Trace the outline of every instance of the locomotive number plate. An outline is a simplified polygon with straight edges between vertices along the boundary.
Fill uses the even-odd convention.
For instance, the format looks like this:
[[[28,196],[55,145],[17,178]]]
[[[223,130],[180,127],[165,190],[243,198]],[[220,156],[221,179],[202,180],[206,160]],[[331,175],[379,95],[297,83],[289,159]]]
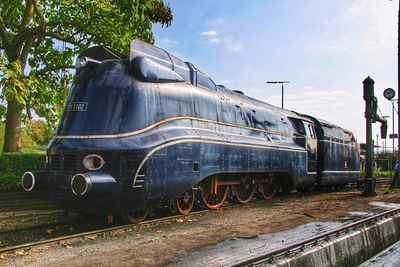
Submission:
[[[87,109],[88,103],[86,102],[72,102],[68,107],[68,111],[86,111]]]

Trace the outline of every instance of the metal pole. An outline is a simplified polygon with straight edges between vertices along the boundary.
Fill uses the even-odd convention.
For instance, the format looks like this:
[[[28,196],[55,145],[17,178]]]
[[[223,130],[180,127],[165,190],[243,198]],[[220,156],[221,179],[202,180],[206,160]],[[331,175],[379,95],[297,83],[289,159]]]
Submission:
[[[374,144],[372,132],[372,121],[371,117],[367,117],[366,120],[366,141],[367,147],[366,160],[365,177],[366,179],[373,178],[373,158],[374,152],[373,154],[374,148]]]
[[[395,140],[394,135],[395,131],[394,127],[395,129],[394,121],[395,123],[394,114],[394,100],[390,101],[392,102],[392,135],[393,133],[392,138],[393,136],[392,141],[392,151],[391,156],[392,154],[391,159],[391,177],[393,177],[393,169],[394,153],[395,153],[394,150],[394,144]]]
[[[374,148],[374,144],[372,132],[372,121],[375,116],[374,113],[374,101],[376,101],[376,97],[374,95],[374,80],[368,76],[363,82],[363,97],[365,101],[366,134],[366,160],[365,171],[364,186],[365,186],[363,194],[365,196],[371,196],[375,195],[375,184],[373,178],[373,166]]]
[[[291,83],[288,81],[268,81],[265,83],[270,84],[281,84],[281,106],[283,110],[284,107],[284,83]]]
[[[399,102],[400,94],[400,50],[399,52],[400,48],[400,0],[399,0],[398,19],[398,89],[397,87],[398,95],[398,101],[397,99],[398,109],[396,110],[400,111],[400,100]],[[399,174],[400,172],[395,172],[396,176],[396,180],[397,184],[395,182],[395,186],[399,185],[400,183],[400,179]],[[398,151],[397,160],[399,160],[400,158],[400,136],[399,136],[398,137]],[[397,133],[400,135],[400,118],[398,115],[398,129]]]

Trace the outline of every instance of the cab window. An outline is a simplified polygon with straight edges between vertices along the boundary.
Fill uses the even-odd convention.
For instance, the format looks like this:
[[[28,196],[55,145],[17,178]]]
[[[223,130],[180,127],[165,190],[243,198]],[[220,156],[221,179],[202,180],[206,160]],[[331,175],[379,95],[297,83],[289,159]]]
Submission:
[[[311,138],[315,139],[317,138],[316,135],[314,127],[312,124],[308,123],[305,122],[304,125],[305,123],[305,128],[307,136],[311,137]]]

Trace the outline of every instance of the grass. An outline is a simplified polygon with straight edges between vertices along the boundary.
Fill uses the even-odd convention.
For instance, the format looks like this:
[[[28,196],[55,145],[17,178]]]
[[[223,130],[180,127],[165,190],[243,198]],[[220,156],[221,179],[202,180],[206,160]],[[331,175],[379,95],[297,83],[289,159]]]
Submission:
[[[400,188],[396,188],[384,187],[376,187],[375,190],[378,193],[386,194],[391,193],[400,193]]]

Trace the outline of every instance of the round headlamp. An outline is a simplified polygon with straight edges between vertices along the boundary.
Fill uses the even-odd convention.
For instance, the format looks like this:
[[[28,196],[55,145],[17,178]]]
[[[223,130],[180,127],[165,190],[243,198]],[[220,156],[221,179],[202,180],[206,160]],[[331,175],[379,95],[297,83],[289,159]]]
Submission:
[[[87,155],[83,160],[83,164],[86,169],[93,171],[100,170],[103,166],[105,163],[104,159],[100,156],[95,154],[90,154],[92,155]]]
[[[75,66],[77,69],[80,68],[81,68],[87,65],[89,61],[89,59],[88,58],[84,56],[84,57],[77,58]]]

